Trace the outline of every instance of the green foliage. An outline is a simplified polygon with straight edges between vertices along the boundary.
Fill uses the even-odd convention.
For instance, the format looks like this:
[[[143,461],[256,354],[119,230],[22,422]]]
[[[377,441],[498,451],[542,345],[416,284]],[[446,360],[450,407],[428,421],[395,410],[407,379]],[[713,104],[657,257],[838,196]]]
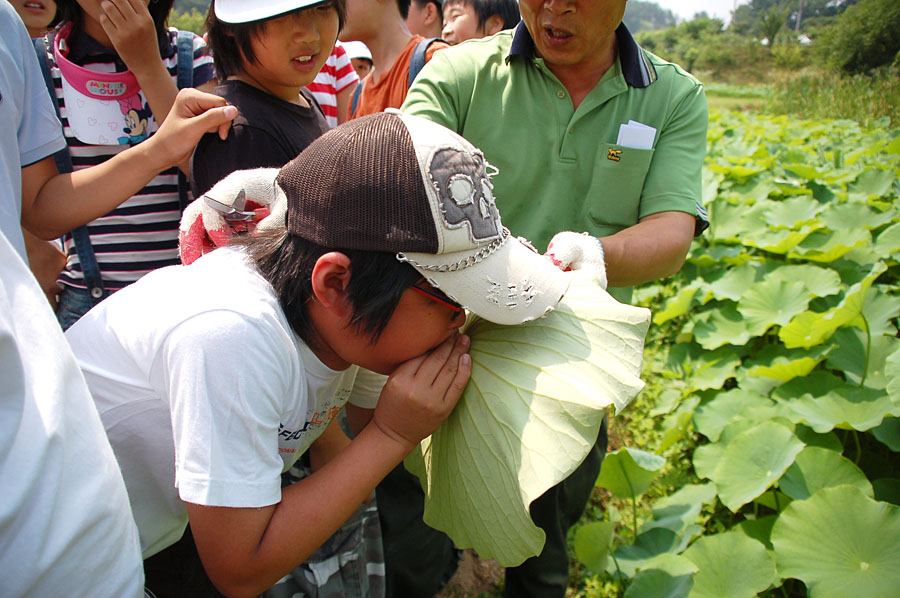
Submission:
[[[850,121],[818,121],[712,112],[702,189],[713,227],[695,244],[682,271],[667,282],[637,290],[636,297],[654,312],[645,358],[647,388],[612,430],[632,430],[625,443],[667,459],[644,493],[631,496],[633,515],[623,521],[617,513],[629,503],[611,496],[606,523],[617,526],[605,572],[593,577],[595,587],[618,587],[617,594],[673,596],[781,596],[787,598],[891,595],[900,584],[897,564],[900,553],[900,478],[896,466],[900,441],[900,129],[865,129]],[[673,556],[692,562],[696,572],[671,570]]]
[[[206,13],[199,12],[196,8],[192,8],[189,12],[181,12],[174,10],[170,13],[168,24],[173,27],[183,30],[189,30],[201,36],[205,31],[205,27]]]
[[[782,7],[775,5],[762,14],[757,24],[757,31],[763,39],[768,40],[768,45],[773,46],[776,42],[777,36],[786,22],[787,18],[792,10],[790,6]]]
[[[895,125],[900,124],[900,68],[880,71],[870,76],[865,75],[843,76],[830,71],[802,74],[776,83],[774,98],[765,108],[770,114],[785,114],[801,118],[820,119],[846,119],[855,120],[870,126],[884,120]]]
[[[650,31],[668,28],[676,25],[676,16],[669,10],[663,9],[657,3],[650,1],[632,0],[628,2],[623,20],[630,31],[634,34],[641,31]]]
[[[848,74],[865,73],[875,68],[891,64],[900,51],[900,3],[895,0],[861,0],[858,5],[851,7],[838,18],[835,25],[825,30],[816,44],[823,59],[828,66]]]
[[[202,14],[206,14],[212,0],[175,0],[173,10],[183,13],[188,13],[195,9]]]

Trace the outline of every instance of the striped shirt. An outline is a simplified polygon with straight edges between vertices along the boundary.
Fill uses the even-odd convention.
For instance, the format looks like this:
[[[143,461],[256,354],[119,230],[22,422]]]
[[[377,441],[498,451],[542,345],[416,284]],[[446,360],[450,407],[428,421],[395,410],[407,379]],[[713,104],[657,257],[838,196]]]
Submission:
[[[340,42],[336,42],[333,50],[325,64],[312,83],[306,86],[316,99],[320,105],[330,126],[334,127],[338,125],[337,95],[360,80],[346,52]]]
[[[160,173],[136,194],[108,214],[87,224],[90,239],[101,273],[104,286],[108,291],[121,289],[154,269],[180,263],[178,251],[178,228],[181,215],[178,193],[178,168],[174,167]],[[50,50],[48,57],[64,132],[75,171],[98,164],[129,148],[130,144],[88,145],[77,139],[68,124],[60,71]],[[85,68],[100,72],[121,72],[127,70],[125,63],[85,34],[69,36],[70,60]],[[196,35],[193,40],[193,85],[199,86],[214,78],[215,73],[212,58],[203,39]],[[64,245],[68,258],[66,267],[58,279],[59,283],[85,289],[81,266],[71,234],[65,234]],[[169,51],[163,61],[172,78],[176,80],[177,54],[175,42],[178,30],[169,28]],[[147,128],[152,134],[158,127],[151,117]],[[106,53],[95,54],[98,48]],[[140,92],[142,102],[147,102]]]

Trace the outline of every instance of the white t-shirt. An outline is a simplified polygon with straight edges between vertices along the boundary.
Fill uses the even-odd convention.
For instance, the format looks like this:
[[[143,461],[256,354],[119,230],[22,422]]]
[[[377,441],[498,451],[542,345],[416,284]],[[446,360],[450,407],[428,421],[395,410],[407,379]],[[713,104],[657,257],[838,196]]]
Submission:
[[[254,508],[280,502],[280,474],[296,461],[347,402],[358,368],[336,371],[323,364],[291,330],[274,292],[239,249],[223,248],[206,255],[189,266],[172,266],[155,271],[95,307],[66,333],[87,381],[121,467],[141,537],[141,546],[145,558],[176,542],[188,521],[183,501],[204,505]],[[372,407],[378,396],[354,400],[362,406]]]
[[[138,537],[122,476],[84,381],[43,292],[4,234],[0,234],[0,596],[17,597],[77,596],[128,597],[142,596],[144,579]]]

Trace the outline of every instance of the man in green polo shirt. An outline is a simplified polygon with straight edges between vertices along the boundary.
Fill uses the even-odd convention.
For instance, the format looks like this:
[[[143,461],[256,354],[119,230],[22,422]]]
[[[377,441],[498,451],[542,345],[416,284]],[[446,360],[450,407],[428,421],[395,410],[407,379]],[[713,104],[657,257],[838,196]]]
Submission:
[[[426,117],[458,132],[483,151],[487,160],[500,170],[492,179],[494,196],[509,229],[542,250],[557,231],[589,232],[603,244],[610,293],[621,301],[630,302],[632,286],[674,274],[682,266],[693,237],[706,224],[698,213],[708,117],[703,85],[679,67],[646,52],[635,43],[622,21],[627,0],[518,0],[523,21],[516,28],[482,40],[472,40],[438,53],[418,76],[401,110]],[[568,580],[567,531],[583,512],[607,449],[605,421],[595,448],[575,473],[531,504],[532,517],[548,534],[543,553],[506,572],[506,597],[564,597]],[[415,538],[405,551],[402,540],[392,535],[385,537],[386,561],[392,552],[403,555],[404,565],[414,574],[418,567],[414,552],[425,553],[424,544],[446,542],[446,538]],[[379,506],[388,520],[397,512],[410,512],[413,507],[396,505],[379,495]]]

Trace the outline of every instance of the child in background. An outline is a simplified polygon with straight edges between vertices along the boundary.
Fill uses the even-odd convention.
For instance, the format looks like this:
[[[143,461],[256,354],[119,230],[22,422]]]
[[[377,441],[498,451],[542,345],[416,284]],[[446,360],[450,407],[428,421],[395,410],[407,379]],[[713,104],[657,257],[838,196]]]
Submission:
[[[350,103],[350,98],[359,80],[359,76],[341,42],[336,42],[333,50],[322,69],[316,76],[315,80],[306,87],[313,95],[321,107],[330,126],[334,127],[346,121],[348,117],[348,110]]]
[[[443,6],[444,26],[442,32],[442,38],[453,46],[469,39],[486,37],[505,29],[510,29],[516,26],[520,20],[520,16],[516,0],[445,0]]]
[[[411,0],[408,14],[405,20],[407,27],[412,34],[416,35],[420,35],[425,38],[439,38],[443,27],[442,12],[442,0]]]
[[[178,31],[164,26],[174,0],[156,0],[150,3],[134,0],[61,0],[58,5],[61,27],[45,37],[47,57],[71,160],[75,170],[102,162],[132,146],[136,141],[154,133],[171,108],[177,93],[178,55],[176,44]],[[180,214],[176,166],[160,173],[141,190],[111,212],[65,235],[64,242],[68,262],[58,281],[62,287],[57,314],[64,329],[109,294],[132,283],[153,269],[178,263],[177,236]],[[213,63],[201,38],[193,35],[191,64],[193,87],[212,91]],[[119,140],[125,132],[128,140],[124,143]]]
[[[350,59],[352,65],[361,80],[365,78],[373,68],[373,62],[372,55],[368,48],[363,42],[357,41],[348,41],[346,42],[341,42],[346,52]]]
[[[38,38],[44,36],[56,19],[57,11],[56,3],[52,0],[9,0],[10,3],[22,19],[31,38]]]
[[[305,86],[313,82],[331,54],[345,15],[345,0],[269,0],[251,3],[234,0],[215,0],[210,7],[207,19],[207,31],[220,83],[214,92],[238,108],[239,113],[226,142],[210,134],[200,141],[191,162],[191,188],[197,198],[227,175],[236,170],[260,167],[279,167],[295,157],[311,142],[330,128],[322,109]]]
[[[360,84],[351,99],[350,119],[401,106],[412,80],[436,52],[449,46],[439,39],[432,39],[410,33],[405,22],[409,12],[410,0],[362,1],[350,2],[347,24],[341,33],[342,40],[354,40],[363,42],[371,50],[374,66],[368,76]]]

